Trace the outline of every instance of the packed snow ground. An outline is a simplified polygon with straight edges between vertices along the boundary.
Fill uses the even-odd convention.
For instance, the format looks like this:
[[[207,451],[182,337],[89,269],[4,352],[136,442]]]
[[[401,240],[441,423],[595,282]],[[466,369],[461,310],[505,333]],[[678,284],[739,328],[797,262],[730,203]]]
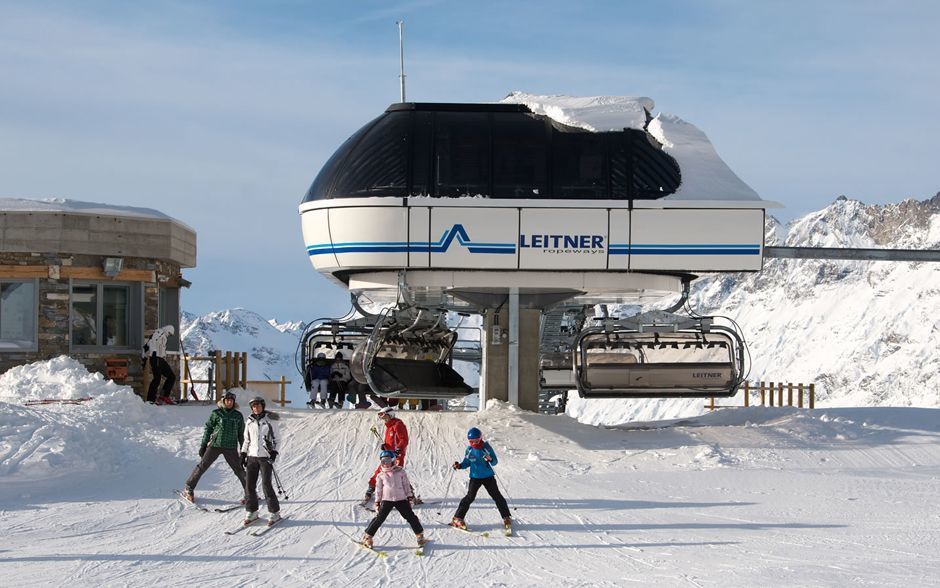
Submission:
[[[376,546],[389,554],[383,559],[353,545],[349,538],[360,536],[370,515],[355,505],[375,464],[376,441],[368,429],[377,422],[373,411],[280,410],[284,444],[276,467],[290,498],[282,503],[288,520],[263,537],[222,534],[238,523],[242,513],[203,513],[171,496],[195,464],[201,428],[212,407],[196,405],[169,407],[146,406],[126,388],[109,384],[66,357],[10,371],[0,377],[0,519],[5,540],[0,547],[0,569],[5,585],[150,586],[385,586],[613,586],[658,584],[667,586],[848,585],[936,586],[940,579],[940,411],[914,408],[734,409],[686,419],[604,428],[581,424],[569,417],[536,415],[500,403],[483,413],[400,412],[412,435],[407,467],[425,500],[445,502],[418,507],[431,542],[423,559],[412,554],[413,535],[394,513],[376,537]],[[502,537],[496,509],[483,492],[467,516],[473,530],[494,532],[489,539],[445,527],[466,484],[466,471],[452,475],[448,465],[461,456],[467,427],[480,426],[500,456],[497,472],[518,523],[516,537]],[[204,476],[196,495],[207,506],[229,505],[240,496],[235,478],[221,460]],[[95,397],[83,404],[26,406],[26,399]]]

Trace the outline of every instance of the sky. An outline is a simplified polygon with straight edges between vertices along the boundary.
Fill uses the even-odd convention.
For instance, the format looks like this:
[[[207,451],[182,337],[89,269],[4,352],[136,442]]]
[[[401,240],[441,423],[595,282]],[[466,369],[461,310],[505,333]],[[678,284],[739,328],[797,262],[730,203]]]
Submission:
[[[784,222],[825,206],[842,194],[871,204],[930,198],[940,190],[935,161],[940,148],[940,41],[935,32],[940,6],[932,2],[806,1],[518,2],[489,4],[427,1],[386,2],[152,2],[82,1],[0,2],[0,198],[60,198],[154,208],[193,226],[198,235],[198,266],[184,273],[194,286],[183,294],[183,309],[199,314],[239,306],[282,321],[342,315],[349,308],[348,295],[314,271],[305,253],[297,207],[323,163],[350,134],[399,99],[397,19],[404,20],[407,100],[434,102],[490,102],[516,90],[537,94],[649,96],[656,102],[655,111],[678,115],[706,133],[725,162],[764,198],[785,205],[772,213]]]

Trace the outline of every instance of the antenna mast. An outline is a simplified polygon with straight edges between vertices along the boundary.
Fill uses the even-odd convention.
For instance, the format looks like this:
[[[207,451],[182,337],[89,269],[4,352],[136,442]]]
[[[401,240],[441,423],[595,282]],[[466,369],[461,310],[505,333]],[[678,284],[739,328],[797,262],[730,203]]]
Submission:
[[[400,81],[400,102],[405,103],[405,80],[403,56],[403,21],[400,20],[395,22],[398,26],[399,32],[400,60],[400,73],[399,77]]]

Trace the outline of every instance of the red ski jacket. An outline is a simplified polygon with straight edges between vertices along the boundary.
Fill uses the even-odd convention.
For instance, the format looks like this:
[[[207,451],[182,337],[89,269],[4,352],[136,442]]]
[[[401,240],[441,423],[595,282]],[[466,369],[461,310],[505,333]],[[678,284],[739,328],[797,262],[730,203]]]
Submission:
[[[404,458],[408,443],[408,433],[404,422],[397,418],[392,418],[385,422],[386,428],[384,438],[384,442],[388,449],[399,453],[399,463],[404,463]]]

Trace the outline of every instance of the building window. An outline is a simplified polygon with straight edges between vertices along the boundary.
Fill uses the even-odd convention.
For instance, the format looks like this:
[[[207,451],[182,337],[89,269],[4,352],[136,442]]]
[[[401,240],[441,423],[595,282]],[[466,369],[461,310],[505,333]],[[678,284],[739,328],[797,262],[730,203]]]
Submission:
[[[38,348],[37,344],[38,288],[35,280],[2,280],[0,284],[0,350],[13,350],[34,351]]]
[[[70,318],[71,342],[74,347],[94,347],[112,349],[125,349],[141,347],[140,336],[142,328],[142,306],[140,285],[135,283],[100,283],[76,282],[72,284]]]
[[[168,337],[166,347],[167,351],[174,352],[179,352],[180,348],[179,341],[180,329],[179,325],[180,311],[180,288],[162,287],[159,289],[158,310],[158,327],[162,327],[168,325],[174,326],[174,334]]]

